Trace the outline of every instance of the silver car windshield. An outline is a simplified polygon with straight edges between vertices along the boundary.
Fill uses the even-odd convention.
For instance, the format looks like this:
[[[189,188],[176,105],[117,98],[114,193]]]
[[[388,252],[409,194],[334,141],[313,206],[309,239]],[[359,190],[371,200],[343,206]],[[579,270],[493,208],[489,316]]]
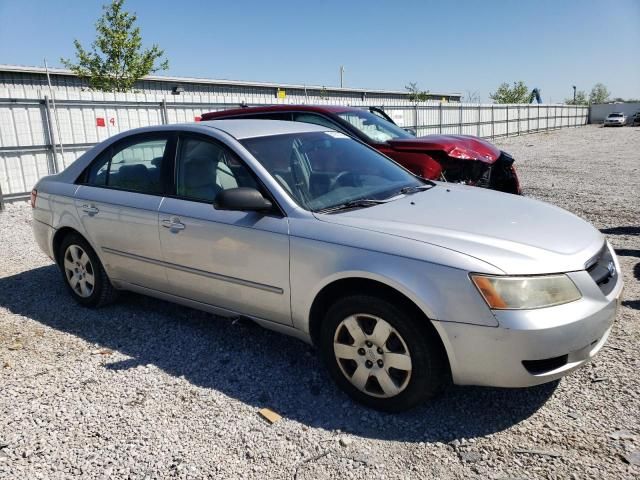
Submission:
[[[363,110],[364,111],[350,111],[337,113],[338,116],[349,123],[365,135],[372,141],[382,143],[394,139],[411,139],[415,137],[396,125],[384,119],[379,116]]]
[[[404,189],[426,185],[426,183],[381,154],[341,133],[332,132],[310,132],[261,137],[246,139],[241,142],[303,209],[314,211],[330,210],[340,205],[361,200],[381,201],[391,198],[399,194]],[[367,206],[363,204],[352,207]]]

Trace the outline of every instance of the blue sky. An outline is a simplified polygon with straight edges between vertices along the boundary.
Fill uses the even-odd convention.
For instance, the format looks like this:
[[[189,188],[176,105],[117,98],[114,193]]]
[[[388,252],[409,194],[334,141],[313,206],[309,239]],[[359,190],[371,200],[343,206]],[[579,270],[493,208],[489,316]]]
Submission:
[[[640,98],[640,0],[441,1],[328,0],[270,1],[206,1],[128,0],[126,8],[137,13],[145,44],[158,43],[168,54],[171,75],[326,85],[339,84],[339,65],[345,65],[345,86],[402,90],[408,82],[416,82],[423,90],[455,92],[478,92],[484,102],[502,81],[524,80],[530,88],[540,88],[545,102],[560,101],[572,95],[572,84],[588,92],[597,81],[606,84],[613,96]],[[73,38],[87,45],[94,39],[94,24],[106,0],[0,0],[0,64],[41,65],[45,56],[52,66],[60,66],[60,56],[73,57]]]

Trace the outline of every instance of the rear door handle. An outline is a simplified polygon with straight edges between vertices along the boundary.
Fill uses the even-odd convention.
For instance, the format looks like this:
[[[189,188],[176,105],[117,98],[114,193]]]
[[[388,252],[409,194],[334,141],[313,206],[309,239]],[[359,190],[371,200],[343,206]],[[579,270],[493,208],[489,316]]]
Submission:
[[[82,211],[90,215],[94,215],[98,213],[99,213],[99,209],[96,207],[92,205],[91,206],[86,204],[82,206]]]
[[[168,228],[174,231],[184,230],[186,226],[182,223],[181,223],[179,218],[175,218],[167,219],[163,219],[161,223],[163,227]]]

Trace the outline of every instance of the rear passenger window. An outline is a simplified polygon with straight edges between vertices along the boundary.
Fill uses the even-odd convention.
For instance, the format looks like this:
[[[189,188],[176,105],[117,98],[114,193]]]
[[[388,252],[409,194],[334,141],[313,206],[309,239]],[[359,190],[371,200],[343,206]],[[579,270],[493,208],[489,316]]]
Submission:
[[[268,113],[262,113],[245,116],[241,118],[258,119],[269,120],[292,121],[292,114],[288,112],[270,112]]]
[[[167,142],[166,138],[161,140],[154,140],[138,143],[125,148],[113,155],[110,163],[106,186],[145,193],[162,193],[160,169]]]
[[[102,153],[92,164],[89,169],[87,175],[87,179],[86,183],[93,186],[106,186],[106,183],[108,172],[110,156],[110,149],[106,150],[108,151]]]
[[[327,127],[333,130],[341,130],[340,127],[333,122],[326,118],[319,115],[306,113],[296,113],[294,119],[295,121],[300,122],[309,123],[321,126]]]
[[[127,145],[121,148],[109,149],[99,156],[89,168],[86,178],[86,183],[93,186],[109,187],[143,193],[156,194],[162,193],[161,165],[168,139],[148,139],[147,140]]]

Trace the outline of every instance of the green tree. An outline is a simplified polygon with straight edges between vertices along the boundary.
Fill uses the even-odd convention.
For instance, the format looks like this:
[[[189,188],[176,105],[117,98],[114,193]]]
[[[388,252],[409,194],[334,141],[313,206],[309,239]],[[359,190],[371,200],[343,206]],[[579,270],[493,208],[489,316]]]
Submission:
[[[588,105],[588,99],[585,91],[580,90],[582,91],[577,91],[575,97],[575,102],[573,98],[565,99],[565,104],[570,105]]]
[[[123,10],[124,0],[113,0],[111,3],[103,6],[103,14],[96,23],[96,38],[92,44],[90,50],[85,49],[78,40],[73,40],[76,50],[77,64],[67,59],[61,59],[62,63],[80,77],[88,81],[91,88],[103,91],[125,92],[131,90],[137,80],[151,73],[168,69],[168,60],[161,60],[165,52],[155,44],[150,48],[142,50],[142,40],[140,30],[136,25],[137,15]]]
[[[423,102],[427,101],[429,98],[429,94],[428,90],[426,91],[421,91],[418,87],[416,82],[410,82],[405,88],[408,92],[408,97],[410,101],[414,103]]]
[[[522,103],[529,103],[529,96],[530,96],[528,88],[522,80],[517,82],[513,82],[513,86],[511,88],[508,83],[502,83],[494,93],[490,93],[490,97],[494,102],[499,104]]]
[[[598,82],[592,89],[589,96],[589,103],[594,104],[606,103],[609,99],[610,93],[604,84]]]

